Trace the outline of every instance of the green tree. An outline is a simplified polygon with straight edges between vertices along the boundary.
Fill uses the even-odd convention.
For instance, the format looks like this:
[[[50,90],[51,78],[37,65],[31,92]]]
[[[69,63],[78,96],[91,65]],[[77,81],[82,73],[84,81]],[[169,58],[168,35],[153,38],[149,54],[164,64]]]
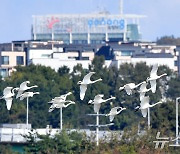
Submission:
[[[157,38],[157,42],[156,40],[157,44],[162,45],[180,45],[180,38],[178,38],[180,37],[176,38],[172,35],[170,36],[164,36],[160,38]]]

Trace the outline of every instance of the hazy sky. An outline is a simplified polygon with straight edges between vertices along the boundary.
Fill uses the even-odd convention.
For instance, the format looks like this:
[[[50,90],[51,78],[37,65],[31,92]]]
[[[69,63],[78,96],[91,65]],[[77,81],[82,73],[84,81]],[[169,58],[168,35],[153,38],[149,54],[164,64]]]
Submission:
[[[97,12],[99,10],[103,8],[107,10],[112,14],[119,14],[119,0],[0,0],[0,43],[10,42],[16,40],[27,40],[31,39],[31,33],[32,15],[60,14],[70,14],[72,13],[77,14]],[[148,17],[140,20],[140,29],[144,40],[155,41],[157,37],[160,37],[166,35],[173,35],[176,37],[180,37],[180,0],[124,0],[124,13],[131,14],[140,14],[145,15]]]

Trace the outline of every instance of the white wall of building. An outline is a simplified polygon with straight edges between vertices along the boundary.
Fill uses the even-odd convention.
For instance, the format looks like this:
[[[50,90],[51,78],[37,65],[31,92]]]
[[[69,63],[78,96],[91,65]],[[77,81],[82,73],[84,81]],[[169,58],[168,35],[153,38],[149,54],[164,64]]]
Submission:
[[[105,65],[106,67],[110,67],[114,66],[118,68],[119,69],[122,64],[125,63],[131,63],[135,65],[137,63],[144,62],[147,64],[145,65],[151,66],[155,64],[161,65],[165,65],[169,67],[171,69],[175,71],[177,71],[177,67],[174,66],[174,58],[131,58],[130,60],[128,57],[126,61],[126,59],[120,60],[107,60],[105,61]]]
[[[146,65],[150,66],[154,64],[163,65],[165,65],[169,67],[170,69],[175,70],[174,62],[174,58],[132,58],[131,61],[134,65],[135,64],[139,62],[145,62],[146,64]]]
[[[57,58],[63,60],[72,59],[76,60],[75,59],[79,57],[79,53],[77,51],[75,52],[55,52],[52,54],[52,58]],[[94,52],[82,52],[82,57],[86,57],[90,59],[88,60],[93,60],[95,55]]]
[[[81,64],[84,69],[89,69],[89,65],[91,65],[91,61],[89,60],[68,60],[52,59],[43,59],[37,58],[39,59],[35,58],[37,59],[32,59],[31,62],[36,65],[42,65],[48,67],[50,67],[56,71],[58,71],[59,68],[64,66],[68,66],[66,67],[70,68],[70,72],[74,71],[73,70],[73,67],[77,65],[77,64]]]
[[[62,52],[64,53],[60,53],[57,52],[53,53],[52,54],[52,58],[55,59],[64,60],[68,60],[68,53]]]
[[[61,67],[66,66],[69,68],[71,73],[73,71],[73,67],[77,65],[77,64],[81,64],[84,69],[89,69],[89,65],[93,64],[92,63],[92,61],[88,60],[71,60],[53,59],[35,58],[37,59],[32,59],[31,62],[36,65],[42,65],[48,67],[50,67],[56,71]],[[113,66],[118,68],[119,69],[122,64],[125,63],[133,63],[135,66],[135,64],[140,62],[144,62],[147,64],[145,65],[151,66],[155,64],[161,65],[165,65],[169,67],[171,69],[175,71],[178,71],[175,69],[177,69],[174,65],[174,59],[172,58],[132,58],[130,62],[129,59],[127,61],[123,60],[124,61],[118,60],[106,60],[104,66],[104,67],[106,66],[108,68]]]
[[[34,58],[49,58],[53,52],[53,50],[49,49],[50,50],[46,49],[30,49],[28,52],[28,59],[30,60]]]

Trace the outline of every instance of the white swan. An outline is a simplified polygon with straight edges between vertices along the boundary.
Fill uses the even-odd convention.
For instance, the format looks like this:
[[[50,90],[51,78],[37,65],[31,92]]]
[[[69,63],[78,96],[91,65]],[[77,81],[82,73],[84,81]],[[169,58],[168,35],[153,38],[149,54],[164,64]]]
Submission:
[[[121,112],[127,108],[117,107],[115,107],[111,109],[108,115],[107,113],[106,116],[109,116],[110,122],[112,122],[114,118],[114,116],[119,114]],[[120,110],[119,111],[119,109],[120,109]]]
[[[144,96],[145,98],[145,93],[151,90],[151,88],[147,89],[147,84],[149,84],[145,81],[143,81],[142,85],[140,87],[139,91],[138,91],[140,95],[140,102]]]
[[[72,94],[72,92],[67,92],[69,93],[59,96],[61,97],[56,97],[49,102],[47,103],[52,103],[52,104],[49,109],[49,112],[51,112],[56,108],[60,108],[64,107],[65,108],[69,106],[70,104],[74,104],[76,103],[70,100],[66,100],[67,96]],[[68,102],[71,102],[67,104],[64,104]]]
[[[3,95],[0,99],[4,99],[6,102],[7,111],[8,110],[10,110],[12,105],[12,102],[13,98],[12,98],[15,94],[15,90],[18,90],[20,88],[6,87],[3,91]]]
[[[163,103],[160,101],[151,105],[150,103],[149,105],[149,96],[145,96],[147,97],[143,97],[141,101],[140,106],[138,106],[135,108],[136,110],[140,109],[144,118],[145,117],[147,116],[148,108],[150,108],[158,104]]]
[[[58,97],[56,97],[53,99],[52,98],[52,102],[54,100],[55,101],[65,101],[67,96],[72,94],[72,92],[68,92],[67,94],[62,95]]]
[[[153,93],[157,92],[156,91],[156,80],[162,77],[168,75],[165,73],[161,75],[157,75],[158,65],[159,64],[155,64],[154,66],[153,64],[153,67],[150,73],[150,77],[148,77],[146,81],[148,81],[146,82],[150,81],[151,87],[152,94]]]
[[[50,107],[48,112],[52,112],[55,108],[65,108],[72,104],[75,104],[75,102],[68,100],[67,101],[59,102],[54,101],[53,103],[53,101],[51,102],[52,104]],[[71,103],[66,104],[64,103],[69,102]]]
[[[130,83],[126,84],[122,87],[119,88],[120,91],[124,89],[125,89],[126,93],[129,95],[133,94],[132,93],[132,90],[138,87],[142,84],[144,83],[142,82],[136,85],[135,83]]]
[[[105,100],[101,98],[105,95],[99,94],[95,96],[94,99],[95,100],[91,100],[87,103],[90,104],[94,104],[94,111],[95,113],[99,112],[99,111],[101,104],[101,103],[106,102],[113,99],[117,99],[114,97],[112,97]]]
[[[47,103],[60,103],[65,101],[67,97],[67,96],[72,94],[72,92],[68,92],[67,94],[62,95],[58,97],[53,98],[50,102]]]
[[[6,87],[3,91],[3,95],[0,99],[3,99],[8,98],[14,96],[12,93],[12,88],[14,87]]]
[[[26,85],[30,83],[30,81],[26,81],[22,83],[21,83],[19,88],[18,93],[16,96],[16,99],[19,98],[24,91],[35,87],[39,87],[36,85],[29,87]]]
[[[38,92],[26,92],[22,94],[21,93],[20,100],[24,100],[23,99],[28,97],[32,97],[36,94],[41,94]]]
[[[85,93],[87,89],[87,85],[90,84],[100,81],[102,81],[102,79],[101,78],[93,81],[90,80],[90,78],[94,73],[95,75],[95,72],[91,72],[86,75],[84,77],[82,81],[78,81],[77,85],[78,84],[80,84],[80,99],[83,100],[85,95]]]

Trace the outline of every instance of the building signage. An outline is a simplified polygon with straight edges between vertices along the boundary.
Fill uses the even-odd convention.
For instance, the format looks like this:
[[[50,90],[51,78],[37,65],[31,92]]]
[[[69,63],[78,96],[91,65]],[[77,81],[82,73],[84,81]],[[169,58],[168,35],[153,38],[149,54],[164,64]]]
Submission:
[[[60,22],[59,18],[56,18],[52,17],[51,20],[47,20],[47,24],[48,22],[47,27],[50,29],[52,29],[54,24]]]
[[[99,18],[97,19],[92,19],[88,20],[88,26],[91,27],[96,26],[94,27],[99,26],[108,26],[110,29],[111,26],[116,27],[117,27],[122,30],[123,30],[125,26],[125,22],[124,19],[119,19],[121,20],[117,19],[110,19],[100,18],[102,19]]]

